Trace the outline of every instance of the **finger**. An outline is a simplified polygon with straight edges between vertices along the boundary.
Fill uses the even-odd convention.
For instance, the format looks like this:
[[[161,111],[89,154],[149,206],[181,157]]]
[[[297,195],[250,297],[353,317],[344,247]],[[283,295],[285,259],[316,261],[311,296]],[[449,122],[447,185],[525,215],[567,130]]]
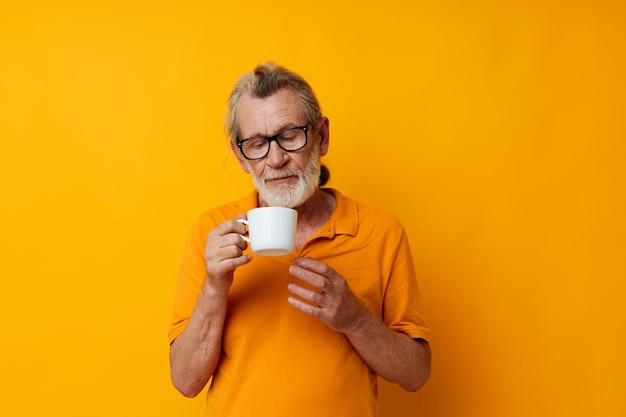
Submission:
[[[248,263],[252,260],[252,255],[241,255],[241,256],[223,259],[220,263],[220,267],[225,271],[231,271],[239,267]]]
[[[301,298],[314,304],[319,307],[323,307],[325,295],[315,290],[302,287],[296,284],[288,284],[288,291],[297,296]]]
[[[321,290],[327,288],[330,283],[328,279],[325,277],[302,267],[296,265],[292,265],[289,269],[289,273],[296,278],[306,282],[311,285]]]
[[[219,237],[215,237],[210,236],[205,247],[205,258],[216,258],[220,259],[240,256],[247,247],[247,242],[244,241],[241,236],[235,233],[231,233],[227,235]]]
[[[206,268],[207,272],[210,276],[218,277],[218,278],[230,273],[239,267],[248,263],[252,260],[252,256],[250,255],[226,256],[222,253],[212,259],[207,260]]]
[[[206,248],[210,247],[221,248],[230,245],[236,245],[245,250],[248,245],[242,237],[246,233],[246,229],[245,225],[235,220],[228,220],[221,223],[207,235]],[[243,215],[238,215],[237,217],[243,217]]]
[[[321,308],[315,306],[308,303],[302,301],[295,297],[289,297],[288,300],[289,304],[299,310],[309,315],[317,318],[321,318]]]
[[[247,229],[245,224],[244,224],[236,220],[230,220],[226,222],[226,227],[227,225],[229,229],[229,232],[233,232],[239,234],[245,234]],[[241,216],[237,216],[238,219]],[[244,218],[246,217],[242,217],[240,218]]]
[[[245,219],[245,215],[240,214],[235,217],[236,218],[231,220],[227,220],[219,224],[210,234],[217,236],[222,236],[231,233],[235,233],[244,234],[246,231],[246,227],[243,223],[236,221],[239,219]]]
[[[223,244],[220,248],[217,249],[217,254],[216,256],[220,259],[236,258],[242,256],[244,251],[247,247],[247,243],[241,239],[237,234],[233,236],[229,236],[229,240],[232,240],[232,243],[227,244]]]
[[[244,240],[240,234],[236,233],[231,233],[227,235],[226,235],[221,243],[222,243],[222,247],[235,246],[237,247],[243,251],[244,250],[248,247],[248,243]]]
[[[335,272],[330,266],[323,262],[316,260],[312,258],[305,258],[299,257],[294,260],[295,265],[310,271],[328,278],[332,280],[333,276]]]

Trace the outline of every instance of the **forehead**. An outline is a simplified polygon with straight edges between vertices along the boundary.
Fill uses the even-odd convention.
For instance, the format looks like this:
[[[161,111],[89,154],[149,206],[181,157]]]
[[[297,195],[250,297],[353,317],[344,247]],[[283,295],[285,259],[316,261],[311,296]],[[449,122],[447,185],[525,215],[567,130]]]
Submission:
[[[269,97],[261,98],[253,97],[249,95],[242,95],[237,106],[237,120],[242,138],[258,135],[271,135],[285,128],[299,126],[307,122],[301,101],[298,95],[292,88],[282,89]]]

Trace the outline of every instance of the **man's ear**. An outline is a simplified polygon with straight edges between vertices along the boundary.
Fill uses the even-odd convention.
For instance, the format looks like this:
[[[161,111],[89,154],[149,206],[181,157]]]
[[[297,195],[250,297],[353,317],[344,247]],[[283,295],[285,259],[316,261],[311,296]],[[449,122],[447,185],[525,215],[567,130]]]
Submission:
[[[246,161],[240,153],[239,149],[233,141],[229,141],[230,145],[232,151],[244,172],[248,173],[249,175],[250,171],[246,162]]]
[[[319,130],[320,142],[320,156],[324,156],[327,154],[329,147],[329,137],[330,139],[329,130],[329,119],[326,117],[322,117],[322,119]]]

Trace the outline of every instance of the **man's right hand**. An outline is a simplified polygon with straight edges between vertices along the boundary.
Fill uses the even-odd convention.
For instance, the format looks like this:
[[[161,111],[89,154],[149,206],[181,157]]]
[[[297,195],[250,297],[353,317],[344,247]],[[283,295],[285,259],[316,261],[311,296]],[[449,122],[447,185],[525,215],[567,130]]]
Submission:
[[[228,292],[233,281],[233,277],[235,269],[251,261],[251,255],[244,255],[243,252],[248,246],[247,242],[241,237],[246,231],[244,224],[237,221],[239,219],[246,219],[245,215],[241,214],[234,219],[225,221],[218,225],[214,230],[209,233],[205,249],[205,260],[207,272],[207,277],[206,284],[210,286],[213,290],[220,292]]]

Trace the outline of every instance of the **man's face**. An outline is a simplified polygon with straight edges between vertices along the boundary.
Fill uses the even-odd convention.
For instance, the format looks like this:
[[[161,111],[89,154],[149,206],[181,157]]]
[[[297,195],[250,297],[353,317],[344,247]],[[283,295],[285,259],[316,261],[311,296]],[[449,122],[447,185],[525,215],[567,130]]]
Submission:
[[[303,149],[293,152],[287,152],[280,148],[276,142],[272,142],[269,153],[265,158],[253,161],[245,159],[234,144],[233,149],[243,169],[252,175],[262,203],[272,206],[296,207],[308,200],[318,188],[320,169],[320,157],[326,153],[328,144],[327,125],[326,120],[320,133],[309,131],[307,144]],[[255,136],[270,136],[289,128],[306,125],[307,121],[299,96],[291,89],[284,89],[269,97],[261,99],[245,95],[240,98],[237,109],[237,119],[243,139]]]

